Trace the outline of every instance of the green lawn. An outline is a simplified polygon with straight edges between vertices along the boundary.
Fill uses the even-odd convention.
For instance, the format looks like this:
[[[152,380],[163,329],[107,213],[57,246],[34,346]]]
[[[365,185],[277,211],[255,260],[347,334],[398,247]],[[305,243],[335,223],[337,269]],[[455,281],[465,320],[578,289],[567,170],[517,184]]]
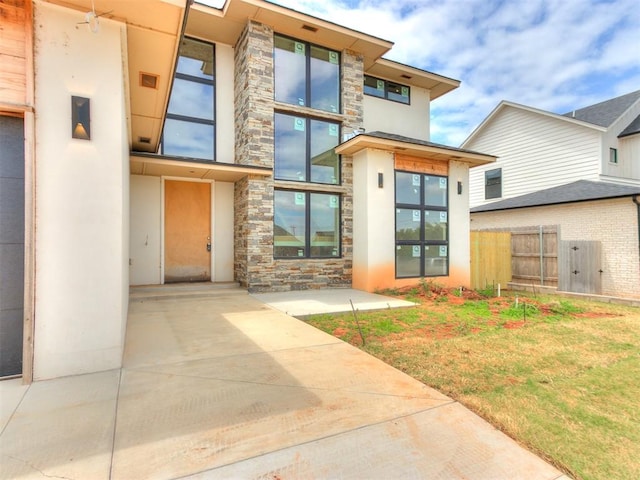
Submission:
[[[418,288],[405,291],[405,296],[421,302],[414,308],[357,314],[360,331],[352,314],[314,316],[308,322],[357,346],[421,381],[456,399],[526,446],[578,479],[640,479],[640,309],[604,304],[567,300],[556,297],[535,298],[511,295],[499,299],[482,297],[476,294],[427,288],[424,284]]]

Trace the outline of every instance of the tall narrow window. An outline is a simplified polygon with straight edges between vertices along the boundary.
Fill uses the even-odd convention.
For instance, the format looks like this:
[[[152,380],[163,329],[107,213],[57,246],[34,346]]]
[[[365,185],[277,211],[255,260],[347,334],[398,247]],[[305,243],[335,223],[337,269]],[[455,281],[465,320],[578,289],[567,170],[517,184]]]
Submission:
[[[502,172],[501,168],[485,171],[485,199],[501,198],[502,194]]]
[[[610,148],[609,162],[615,164],[619,163],[618,162],[617,148]]]
[[[162,148],[162,154],[198,159],[215,160],[215,106],[214,45],[186,38],[181,43],[178,62],[173,84],[163,133]]]
[[[396,278],[433,276],[446,276],[448,272],[448,184],[447,177],[397,171],[395,180],[396,198]]]
[[[305,106],[324,111],[335,113],[340,112],[340,56],[339,52],[328,49],[279,35],[275,35],[274,39],[275,97],[276,101],[294,105]]]
[[[331,258],[340,256],[340,196],[331,194],[298,191],[276,190],[274,194],[274,258]]]
[[[274,175],[276,179],[329,184],[338,184],[340,179],[339,162],[339,157],[333,149],[339,144],[339,123],[281,113],[275,113],[275,170]]]

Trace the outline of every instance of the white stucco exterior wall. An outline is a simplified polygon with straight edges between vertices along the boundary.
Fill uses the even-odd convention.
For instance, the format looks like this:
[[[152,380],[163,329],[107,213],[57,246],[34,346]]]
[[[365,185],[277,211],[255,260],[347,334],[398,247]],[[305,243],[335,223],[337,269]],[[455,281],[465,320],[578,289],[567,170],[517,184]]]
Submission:
[[[416,87],[411,87],[411,104],[409,105],[363,94],[363,126],[367,132],[378,131],[395,134],[426,141],[430,141],[430,94],[428,90]]]
[[[369,149],[360,152],[353,157],[354,173],[353,195],[354,200],[353,229],[353,269],[352,282],[353,288],[369,291],[418,284],[420,278],[409,278],[395,279],[395,170],[393,153],[379,150]],[[470,286],[470,258],[468,165],[462,162],[451,161],[449,167],[449,274],[445,277],[429,277],[447,287]],[[378,188],[378,173],[383,173],[384,188]],[[462,183],[462,194],[457,193],[457,181]]]
[[[224,44],[215,43],[216,68],[216,161],[224,163],[235,163],[235,134],[234,130],[235,124],[235,108],[234,99],[235,95],[234,88],[235,83],[234,68],[234,51],[232,47]]]
[[[161,177],[132,175],[130,181],[131,194],[130,211],[131,224],[130,243],[130,285],[144,285],[161,284],[161,244],[162,212]]]
[[[353,257],[352,284],[353,288],[369,291],[393,286],[395,282],[395,201],[394,178],[394,157],[392,153],[379,150],[364,150],[353,157],[354,174],[353,179]],[[383,173],[384,188],[378,188],[378,173]]]
[[[213,243],[212,247],[213,253],[213,257],[212,280],[216,282],[229,282],[234,280],[234,184],[226,182],[215,182],[212,187],[214,189],[212,197],[213,199]]]
[[[449,216],[450,220],[449,227],[449,277],[448,282],[449,286],[470,286],[470,226],[469,203],[469,167],[467,163],[452,161],[449,164]],[[461,182],[462,193],[458,194],[457,182]]]
[[[81,24],[84,14],[36,0],[34,4],[35,45],[36,165],[36,247],[34,361],[34,380],[117,368],[121,363],[128,297],[128,190],[129,168],[125,88],[126,28],[121,24],[102,18],[100,33],[94,34]],[[71,139],[71,95],[85,96],[91,99],[91,141]]]

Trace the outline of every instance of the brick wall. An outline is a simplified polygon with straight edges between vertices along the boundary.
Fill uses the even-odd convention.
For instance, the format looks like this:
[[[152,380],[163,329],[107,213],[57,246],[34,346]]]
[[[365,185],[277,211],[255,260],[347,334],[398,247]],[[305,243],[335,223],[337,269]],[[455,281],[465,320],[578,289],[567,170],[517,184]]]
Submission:
[[[278,291],[351,286],[353,239],[353,201],[352,194],[353,170],[350,158],[343,158],[341,168],[342,184],[334,186],[274,181],[273,177],[266,178],[250,176],[236,182],[234,204],[236,218],[235,229],[235,258],[234,267],[236,280],[250,291]],[[274,158],[274,111],[276,107],[273,85],[273,30],[269,27],[250,20],[237,44],[235,52],[235,123],[236,163],[240,164],[273,168]],[[283,187],[340,194],[342,199],[341,224],[342,257],[333,259],[273,259],[273,196],[275,187]],[[302,107],[277,104],[278,110],[341,121],[343,132],[350,132],[363,125],[363,57],[357,53],[346,51],[342,53],[342,113],[337,115]]]
[[[627,198],[593,201],[543,207],[536,207],[495,212],[472,213],[471,230],[544,225],[559,225],[560,240],[583,240],[600,241],[602,249],[602,287],[604,295],[633,298],[640,298],[640,264],[637,210],[632,198]]]

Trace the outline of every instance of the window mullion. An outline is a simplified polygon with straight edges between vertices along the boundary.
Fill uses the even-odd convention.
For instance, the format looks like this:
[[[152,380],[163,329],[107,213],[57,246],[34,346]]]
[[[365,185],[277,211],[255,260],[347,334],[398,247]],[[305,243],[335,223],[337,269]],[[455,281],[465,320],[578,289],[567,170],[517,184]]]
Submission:
[[[311,183],[311,121],[309,118],[305,118],[305,144],[306,142],[305,151],[305,166],[306,182]]]
[[[311,212],[311,197],[309,192],[306,192],[305,195],[305,258],[311,258],[311,218],[310,220]]]
[[[311,107],[311,45],[307,43],[305,45],[305,77],[305,106]]]
[[[421,175],[420,202],[421,219],[420,232],[420,273],[421,277],[425,277],[425,247],[426,243],[425,234],[425,195],[426,183],[424,175]]]

